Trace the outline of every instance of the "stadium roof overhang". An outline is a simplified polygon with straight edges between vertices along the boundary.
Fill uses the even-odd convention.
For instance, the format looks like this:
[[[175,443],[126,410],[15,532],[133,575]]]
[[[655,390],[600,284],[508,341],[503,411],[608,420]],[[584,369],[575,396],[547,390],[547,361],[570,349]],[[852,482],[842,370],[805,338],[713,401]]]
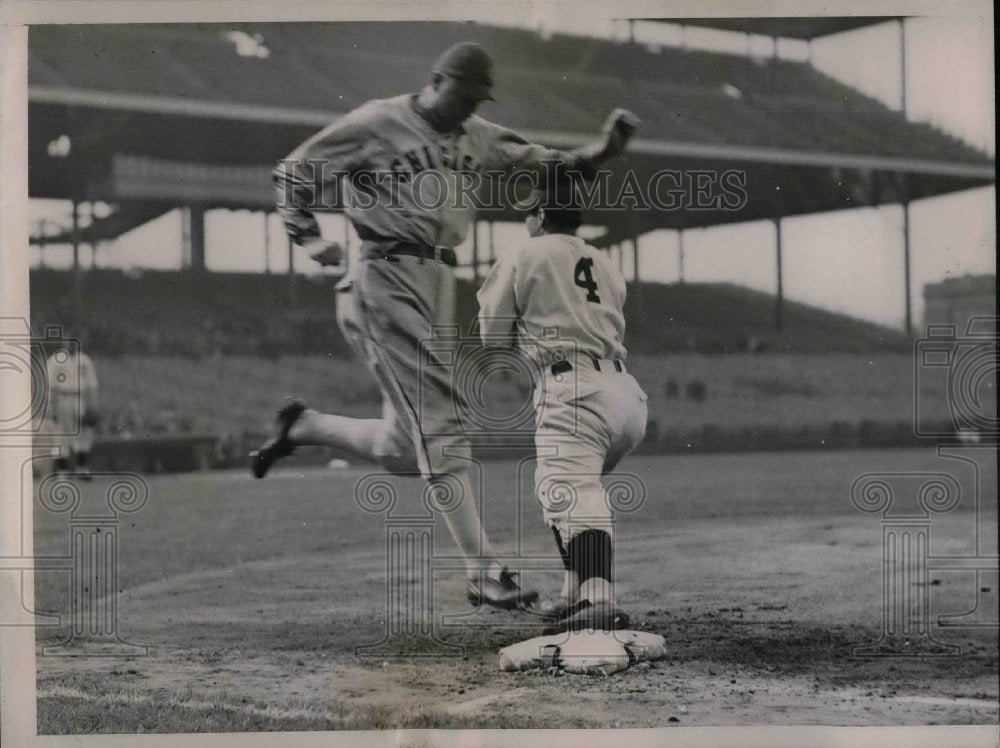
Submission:
[[[207,206],[265,210],[274,207],[270,171],[274,163],[338,113],[198,100],[36,87],[29,92],[31,122],[29,188],[31,196],[101,201],[136,206],[137,215],[151,212],[150,204],[203,204]],[[859,152],[854,154],[637,138],[625,163],[612,163],[605,193],[614,206],[630,205],[624,174],[631,173],[639,186],[655,185],[660,204],[631,212],[619,209],[592,211],[587,221],[607,226],[609,232],[598,243],[608,244],[648,231],[718,225],[914,200],[995,183],[995,166],[990,162],[970,163]],[[523,130],[527,136],[552,146],[570,147],[591,141],[593,134]],[[671,193],[681,188],[692,194],[697,179],[705,188],[700,207],[676,205]],[[49,155],[45,145],[67,133],[74,146],[66,159]],[[106,222],[107,237],[98,225],[91,230],[96,239],[112,238],[131,222],[122,217]],[[730,173],[731,198],[719,201],[719,175]],[[520,220],[511,209],[485,212],[483,217],[495,220]]]
[[[273,51],[266,60],[239,58],[222,37],[228,26],[168,26],[34,27],[29,38],[29,192],[30,196],[110,202],[121,208],[112,219],[95,223],[86,231],[92,239],[112,238],[158,210],[184,204],[261,210],[273,208],[270,168],[315,131],[368,96],[391,95],[421,85],[439,50],[458,40],[477,40],[506,53],[497,69],[502,95],[497,120],[546,145],[568,147],[591,141],[607,109],[624,103],[639,112],[645,123],[626,163],[612,163],[607,195],[617,197],[629,172],[641,186],[668,169],[698,180],[697,172],[740,172],[747,200],[697,208],[671,208],[670,194],[650,210],[594,212],[588,220],[608,226],[605,244],[654,229],[716,225],[918,199],[995,183],[994,159],[924,125],[919,125],[798,63],[776,60],[764,65],[720,55],[665,49],[653,54],[639,45],[558,35],[546,41],[533,32],[464,24],[423,24],[417,39],[399,24],[254,24]],[[772,32],[804,38],[884,21],[883,17],[851,18],[737,19],[744,31],[765,23]],[[488,213],[492,219],[520,219],[512,210]],[[658,183],[665,194],[676,186],[669,175]],[[734,19],[684,19],[727,25]],[[552,70],[539,67],[539,60],[559,61]],[[58,147],[62,135],[68,136],[68,154]]]
[[[676,24],[741,33],[796,39],[805,41],[866,27],[889,21],[900,20],[902,16],[855,16],[853,17],[754,17],[732,18],[645,18],[638,20]]]

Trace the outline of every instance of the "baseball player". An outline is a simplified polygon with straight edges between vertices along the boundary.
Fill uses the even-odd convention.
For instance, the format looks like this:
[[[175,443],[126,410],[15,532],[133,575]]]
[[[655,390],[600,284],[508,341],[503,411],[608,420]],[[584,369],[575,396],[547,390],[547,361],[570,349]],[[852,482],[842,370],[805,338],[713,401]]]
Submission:
[[[492,172],[543,172],[547,162],[558,161],[586,172],[625,149],[635,117],[622,109],[611,113],[599,141],[568,153],[534,144],[512,131],[474,115],[481,102],[492,99],[493,62],[479,44],[462,43],[449,48],[438,60],[429,83],[419,93],[366,102],[301,145],[275,170],[279,208],[291,237],[322,264],[343,268],[341,246],[323,240],[313,212],[323,207],[319,192],[329,196],[341,187],[345,211],[362,241],[358,259],[337,287],[338,324],[355,353],[365,362],[383,392],[383,410],[381,419],[358,419],[320,413],[295,400],[278,413],[276,436],[251,456],[253,475],[263,477],[273,463],[300,445],[324,445],[348,450],[400,474],[419,472],[436,492],[461,498],[459,505],[443,516],[466,561],[469,601],[509,608],[533,603],[538,593],[521,590],[498,558],[483,530],[470,477],[470,444],[460,421],[465,402],[456,391],[450,366],[422,366],[421,356],[435,329],[454,324],[454,247],[462,242],[474,217],[474,206],[459,199],[464,179]],[[444,189],[443,199],[433,199],[422,190]],[[447,358],[437,347],[439,364]]]
[[[55,461],[55,470],[62,472],[68,470],[86,480],[90,479],[89,456],[93,446],[96,421],[97,391],[98,384],[95,367],[90,357],[80,349],[79,340],[77,345],[68,345],[53,353],[47,360],[48,403],[46,417],[53,421],[61,436],[60,455]]]
[[[546,522],[553,530],[566,572],[561,601],[549,611],[556,622],[549,632],[582,629],[627,629],[630,618],[614,603],[611,511],[600,479],[644,438],[647,419],[647,396],[625,367],[624,326],[625,279],[604,254],[574,235],[583,220],[580,204],[572,184],[561,184],[543,192],[525,220],[531,238],[521,246],[500,256],[478,293],[480,332],[486,346],[514,346],[531,362],[535,377],[536,439],[537,459],[535,489]]]

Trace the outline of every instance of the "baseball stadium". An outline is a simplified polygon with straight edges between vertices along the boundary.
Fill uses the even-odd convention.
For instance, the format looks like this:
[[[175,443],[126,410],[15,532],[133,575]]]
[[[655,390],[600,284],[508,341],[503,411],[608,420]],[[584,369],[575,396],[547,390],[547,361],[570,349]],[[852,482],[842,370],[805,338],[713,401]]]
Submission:
[[[20,476],[33,503],[34,557],[34,607],[38,734],[532,728],[670,728],[745,725],[997,725],[998,610],[995,224],[992,207],[975,221],[964,205],[995,205],[994,142],[975,142],[919,113],[922,19],[896,16],[622,21],[613,36],[468,22],[37,25],[28,32],[29,287],[34,454]],[[419,474],[399,477],[338,447],[301,446],[254,481],[246,457],[273,435],[275,411],[290,397],[352,419],[378,419],[384,390],[338,324],[338,273],[313,261],[276,212],[274,167],[314,134],[370,101],[421,91],[453,45],[468,41],[489,51],[496,74],[480,115],[556,152],[585,147],[620,106],[641,122],[626,148],[605,163],[608,194],[633,198],[585,213],[579,233],[625,279],[624,362],[649,399],[645,437],[605,480],[614,525],[615,594],[636,632],[661,636],[665,648],[597,675],[572,672],[557,656],[502,670],[497,653],[542,633],[532,612],[469,604],[446,498],[430,497]],[[479,366],[478,290],[504,255],[527,238],[523,208],[507,200],[476,211],[466,238],[454,247],[456,376],[475,413],[470,479],[498,559],[544,599],[558,594],[564,570],[536,495],[532,378],[514,356]],[[67,466],[63,428],[46,413],[46,360],[68,344],[86,352],[96,372],[85,465]],[[823,67],[843,39],[899,93],[894,101]],[[339,203],[317,215],[323,236],[353,258],[366,246]],[[664,174],[680,175],[681,204],[643,206],[629,184],[649,185]],[[731,178],[740,201],[718,200],[716,176]]]

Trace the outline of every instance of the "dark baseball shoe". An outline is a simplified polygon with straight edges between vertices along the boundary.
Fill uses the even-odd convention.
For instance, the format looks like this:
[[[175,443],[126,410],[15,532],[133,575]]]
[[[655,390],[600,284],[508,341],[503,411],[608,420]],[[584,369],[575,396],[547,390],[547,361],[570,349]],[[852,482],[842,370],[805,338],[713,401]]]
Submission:
[[[539,596],[537,591],[531,590],[523,590],[513,579],[514,574],[504,568],[501,572],[498,579],[489,578],[482,575],[477,580],[468,580],[467,599],[474,605],[478,606],[484,604],[503,609],[511,609],[527,607],[535,603]]]
[[[630,617],[623,611],[610,603],[604,602],[593,604],[585,599],[573,606],[562,619],[545,629],[544,634],[548,635],[580,630],[603,630],[607,631],[627,629],[630,623]]]
[[[288,437],[290,429],[306,409],[306,405],[298,400],[293,400],[278,411],[276,421],[278,429],[277,434],[268,441],[259,449],[250,453],[250,461],[251,471],[254,477],[259,479],[265,476],[274,462],[293,453],[294,448]]]

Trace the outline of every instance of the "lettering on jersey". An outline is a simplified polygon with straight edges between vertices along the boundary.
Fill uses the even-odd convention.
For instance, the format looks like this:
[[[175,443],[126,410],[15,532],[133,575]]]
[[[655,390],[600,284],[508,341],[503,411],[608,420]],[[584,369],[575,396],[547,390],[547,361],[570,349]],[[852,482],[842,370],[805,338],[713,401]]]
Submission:
[[[430,148],[426,144],[422,148],[424,156],[429,167],[430,168],[437,168],[440,161],[440,159],[436,162],[433,156]]]
[[[411,174],[417,174],[429,167],[421,161],[419,153],[416,149],[405,152],[404,156],[411,168]]]
[[[467,153],[460,156],[445,145],[436,147],[424,145],[405,152],[401,155],[393,158],[390,163],[390,170],[395,174],[405,174],[404,181],[426,170],[450,170],[458,172],[481,173],[481,165],[472,154]]]
[[[592,275],[593,259],[589,257],[584,257],[579,260],[576,265],[574,271],[574,281],[576,285],[587,290],[586,301],[600,304],[600,297],[597,293],[597,285]]]

